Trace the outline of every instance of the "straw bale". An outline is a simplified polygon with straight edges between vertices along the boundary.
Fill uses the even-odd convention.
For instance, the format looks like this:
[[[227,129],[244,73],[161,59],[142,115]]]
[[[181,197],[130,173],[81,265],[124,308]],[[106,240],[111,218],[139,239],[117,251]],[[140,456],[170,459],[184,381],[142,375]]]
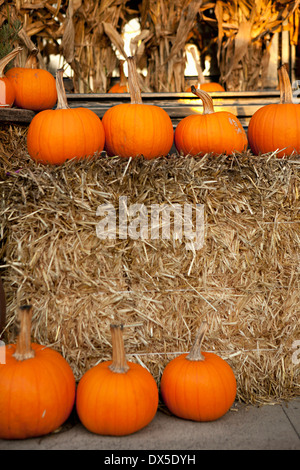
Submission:
[[[299,207],[299,155],[291,160],[279,159],[274,155],[260,157],[245,153],[231,157],[184,158],[175,154],[152,161],[140,159],[126,160],[101,154],[86,162],[70,162],[58,167],[36,165],[28,156],[25,143],[26,129],[7,127],[1,138],[0,190],[1,238],[0,252],[1,274],[7,298],[7,326],[2,339],[14,342],[16,332],[13,326],[18,305],[30,301],[34,307],[32,340],[49,345],[61,352],[69,362],[78,380],[91,365],[111,357],[110,322],[122,322],[125,326],[125,343],[128,360],[141,363],[149,369],[159,383],[164,366],[179,353],[189,351],[196,332],[202,320],[208,320],[209,328],[202,347],[206,350],[213,351],[228,361],[234,370],[238,385],[238,399],[247,403],[261,404],[299,396],[299,365],[293,358],[295,343],[300,339],[299,316],[299,248],[300,230]],[[204,204],[205,234],[203,247],[194,251],[186,249],[184,240],[168,239],[99,238],[95,231],[101,217],[96,215],[98,206],[108,202],[118,209],[120,196],[126,196],[128,207],[137,202],[149,208],[153,204]]]

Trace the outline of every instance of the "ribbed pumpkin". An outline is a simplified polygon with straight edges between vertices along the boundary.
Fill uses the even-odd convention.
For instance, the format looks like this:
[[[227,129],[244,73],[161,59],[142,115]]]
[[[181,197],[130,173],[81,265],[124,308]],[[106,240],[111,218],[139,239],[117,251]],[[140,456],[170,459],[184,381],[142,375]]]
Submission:
[[[105,136],[103,126],[99,117],[92,111],[86,108],[69,108],[63,83],[63,70],[58,70],[56,78],[58,98],[57,108],[53,110],[46,110],[42,111],[35,116],[31,122],[28,130],[27,141],[27,146],[29,154],[35,161],[47,164],[61,164],[68,160],[75,158],[79,159],[91,157],[97,152],[101,152],[104,148]]]
[[[153,105],[143,104],[141,96],[134,57],[128,57],[128,80],[131,102],[119,104],[112,107],[105,112],[102,121],[105,131],[105,149],[110,156],[117,155],[125,158],[143,156],[147,159],[151,159],[162,156],[166,156],[171,149],[173,142],[174,135],[172,122],[168,114],[160,107]]]
[[[293,152],[300,153],[300,104],[293,103],[292,89],[288,73],[284,65],[278,69],[280,92],[280,103],[266,105],[258,109],[253,115],[250,120],[248,128],[248,139],[252,151],[256,156],[260,153],[265,154],[271,152],[276,152],[277,157],[281,158],[285,155],[290,156]]]
[[[163,401],[171,412],[178,417],[189,420],[200,421],[212,421],[220,418],[228,411],[234,402],[236,395],[236,380],[233,372],[228,363],[214,353],[206,352],[201,352],[201,347],[204,336],[207,329],[207,323],[203,321],[193,346],[189,354],[183,354],[170,361],[165,368],[162,374],[160,388]]]
[[[97,434],[119,436],[131,434],[141,429],[150,423],[156,414],[158,403],[158,387],[153,377],[148,370],[138,364],[126,361],[125,356],[122,325],[112,325],[111,329],[113,354],[112,361],[105,361],[93,367],[84,374],[79,383],[77,390],[76,406],[78,415],[84,426],[90,431]]]
[[[18,53],[23,49],[18,47],[17,47],[0,60],[0,107],[12,107],[14,103],[16,94],[14,86],[8,78],[4,74],[4,70],[7,64],[16,57]]]
[[[71,413],[75,400],[75,378],[69,365],[60,353],[48,347],[31,342],[31,324],[32,306],[25,306],[19,310],[20,320],[20,332],[16,344],[5,345],[5,364],[0,364],[0,439],[22,439],[40,436],[53,432],[65,422]]]
[[[16,95],[14,104],[18,107],[35,111],[39,111],[52,108],[56,105],[57,97],[55,79],[51,73],[46,70],[37,68],[36,56],[39,50],[34,49],[30,54],[26,62],[25,67],[12,67],[6,74],[6,76],[14,86]]]
[[[177,126],[175,132],[175,145],[179,153],[192,156],[201,155],[206,153],[231,155],[234,152],[241,152],[247,148],[247,136],[240,122],[236,116],[227,111],[214,112],[212,97],[206,92],[192,86],[192,92],[198,96],[203,101],[203,114],[197,114],[188,116],[181,120]]]
[[[119,82],[112,86],[108,92],[109,93],[128,93],[129,91],[127,80],[126,76],[125,76],[123,67],[124,63],[124,61],[120,60],[119,66],[120,80]]]

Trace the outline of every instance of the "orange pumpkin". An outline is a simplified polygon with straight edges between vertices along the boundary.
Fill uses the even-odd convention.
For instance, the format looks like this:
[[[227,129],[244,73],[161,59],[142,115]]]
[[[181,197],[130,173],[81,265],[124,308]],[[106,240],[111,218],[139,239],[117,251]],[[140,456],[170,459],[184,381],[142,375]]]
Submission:
[[[138,364],[126,361],[123,340],[122,325],[111,325],[113,361],[105,361],[93,367],[84,374],[79,383],[77,390],[76,406],[78,415],[84,426],[90,431],[97,434],[118,436],[131,434],[141,429],[150,423],[156,414],[158,403],[158,388],[152,375],[145,368]]]
[[[189,420],[200,421],[212,421],[220,418],[228,411],[234,402],[236,395],[236,380],[233,372],[228,363],[214,353],[205,352],[201,352],[201,345],[207,328],[207,324],[205,321],[201,326],[192,349],[189,354],[182,354],[168,363],[162,374],[160,388],[163,401],[171,412],[178,417]]]
[[[224,87],[220,84],[216,82],[205,82],[207,83],[203,83],[200,85],[200,89],[209,92],[215,92],[219,91],[223,92],[225,91]]]
[[[225,90],[223,86],[217,82],[206,82],[204,83],[198,84],[198,89],[200,89],[209,92],[225,92]],[[185,90],[188,92],[190,92],[192,91],[191,87],[189,87]]]
[[[140,91],[134,57],[128,57],[128,79],[131,101],[130,103],[124,103],[116,105],[107,110],[104,115],[102,121],[104,127],[106,139],[105,142],[105,149],[110,156],[117,155],[125,158],[143,156],[147,159],[151,159],[162,156],[166,156],[171,149],[173,142],[174,135],[172,122],[166,111],[159,107],[154,105],[143,104]]]
[[[197,114],[188,116],[181,120],[177,126],[175,132],[175,145],[179,153],[193,156],[207,153],[218,154],[226,154],[230,155],[234,152],[241,152],[247,148],[247,137],[245,131],[237,117],[228,111],[223,111],[215,112],[211,96],[206,92],[192,86],[192,92],[198,96],[203,102],[203,114]]]
[[[25,67],[13,67],[6,73],[6,77],[11,81],[15,88],[15,106],[25,109],[29,109],[35,111],[39,111],[52,108],[56,105],[57,97],[55,79],[51,73],[46,70],[37,68],[36,56],[39,50],[34,49],[30,54],[26,62]]]
[[[124,61],[120,61],[119,66],[120,77],[120,81],[111,87],[108,93],[128,93],[128,85],[126,77],[124,73],[124,71],[123,67]]]
[[[53,432],[65,422],[71,413],[75,400],[75,379],[72,371],[66,360],[56,350],[31,342],[30,335],[32,306],[26,306],[20,309],[20,333],[16,344],[2,346],[5,350],[5,364],[0,364],[0,439],[22,439],[40,436]]]
[[[28,130],[27,139],[27,146],[29,154],[35,161],[45,164],[61,164],[68,160],[75,158],[79,159],[91,157],[97,152],[101,152],[104,148],[105,136],[103,126],[99,117],[92,111],[86,108],[69,108],[63,83],[63,70],[58,70],[56,79],[57,83],[58,102],[56,110],[45,110],[38,113],[31,122]]]
[[[7,64],[16,57],[18,53],[22,50],[20,47],[17,47],[0,60],[0,107],[12,107],[14,103],[16,94],[14,86],[8,78],[4,74],[4,70]]]
[[[250,120],[248,128],[248,138],[251,149],[254,154],[276,152],[277,157],[290,156],[293,152],[300,153],[300,104],[293,103],[292,89],[288,73],[284,65],[278,71],[279,76],[280,96],[280,103],[266,105],[258,109],[253,115]]]
[[[116,83],[116,84],[112,86],[108,92],[109,93],[128,93],[128,88],[127,84],[121,85],[121,83]]]

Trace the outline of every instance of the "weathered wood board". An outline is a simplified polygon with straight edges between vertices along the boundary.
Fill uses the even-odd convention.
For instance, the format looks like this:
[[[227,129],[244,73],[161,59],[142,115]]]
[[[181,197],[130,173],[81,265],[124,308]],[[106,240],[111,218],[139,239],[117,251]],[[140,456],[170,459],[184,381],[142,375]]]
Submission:
[[[229,111],[238,117],[245,128],[247,128],[251,117],[257,109],[267,104],[275,103],[279,103],[280,96],[279,91],[252,92],[216,92],[210,93],[213,99],[215,111]],[[183,92],[185,93],[142,93],[142,97],[143,103],[160,106],[168,113],[172,120],[174,127],[182,119],[188,115],[202,113],[203,111],[202,101],[197,97],[191,93]],[[104,94],[67,94],[68,103],[71,108],[76,107],[86,107],[92,109],[101,119],[108,108],[118,104],[130,102],[130,93],[120,94],[102,93]],[[0,122],[8,122],[29,124],[36,113],[32,111],[16,108],[2,108],[0,111]]]

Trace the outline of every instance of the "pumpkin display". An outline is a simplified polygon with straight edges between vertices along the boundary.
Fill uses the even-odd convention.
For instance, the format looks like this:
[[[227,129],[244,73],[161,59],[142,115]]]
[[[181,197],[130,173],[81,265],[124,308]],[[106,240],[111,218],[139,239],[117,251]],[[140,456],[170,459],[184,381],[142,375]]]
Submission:
[[[213,101],[210,95],[206,92],[192,86],[192,92],[198,96],[203,102],[203,114],[196,114],[185,117],[180,121],[175,130],[175,145],[179,153],[192,156],[201,155],[208,153],[216,154],[225,154],[229,155],[235,152],[241,152],[247,148],[247,137],[245,131],[237,117],[228,111],[214,111]]]
[[[248,139],[251,150],[256,156],[260,153],[265,154],[271,152],[276,152],[277,157],[281,158],[285,155],[290,156],[293,152],[300,153],[300,105],[293,102],[293,98],[292,89],[288,73],[284,64],[278,69],[280,93],[280,103],[269,104],[261,107],[254,113],[250,120],[248,128]]]
[[[103,126],[99,117],[90,109],[81,107],[75,108],[69,108],[63,83],[63,70],[59,69],[56,76],[58,100],[56,109],[46,110],[42,111],[35,115],[29,126],[27,138],[27,146],[29,154],[35,161],[45,164],[61,164],[68,160],[75,158],[79,159],[91,157],[97,152],[101,152],[104,148],[105,136]]]
[[[110,156],[117,155],[124,158],[144,156],[145,159],[151,159],[162,156],[166,156],[171,149],[173,142],[174,135],[172,122],[166,111],[159,107],[154,105],[144,104],[142,101],[135,61],[134,57],[128,57],[128,80],[131,102],[116,105],[108,109],[105,113],[102,119],[106,137],[105,144],[105,149]]]
[[[123,325],[111,325],[112,345],[112,360],[102,362],[88,370],[83,376],[78,384],[76,402],[77,413],[83,425],[90,431],[97,434],[119,436],[131,434],[143,428],[151,422],[156,413],[158,405],[158,387],[153,377],[148,370],[138,364],[126,361],[123,336]]]
[[[4,71],[5,68],[10,61],[13,60],[22,49],[23,48],[17,47],[0,60],[0,107],[12,107],[14,103],[16,94],[14,86],[9,79],[5,76]]]
[[[236,381],[234,373],[228,363],[214,353],[208,352],[201,352],[201,347],[205,333],[207,329],[207,323],[203,322],[199,330],[195,341],[189,354],[182,354],[169,362],[162,373],[160,388],[163,401],[169,410],[175,415],[184,419],[196,421],[212,421],[220,418],[228,411],[234,402],[236,395]]]
[[[123,67],[124,63],[125,62],[120,60],[119,67],[120,77],[120,81],[118,82],[109,89],[108,93],[128,93],[128,86],[127,79],[124,73],[124,69]]]
[[[6,76],[14,86],[15,90],[15,106],[21,108],[35,111],[39,111],[52,108],[56,105],[57,97],[55,79],[49,71],[38,68],[36,57],[38,51],[35,47],[31,52],[26,62],[24,67],[13,67],[7,71]]]
[[[31,342],[31,325],[32,307],[27,305],[19,309],[20,321],[20,332],[16,343],[1,347],[5,348],[5,363],[0,365],[0,439],[22,439],[40,436],[53,432],[65,422],[71,413],[75,400],[75,379],[71,367],[61,354],[51,348]]]

